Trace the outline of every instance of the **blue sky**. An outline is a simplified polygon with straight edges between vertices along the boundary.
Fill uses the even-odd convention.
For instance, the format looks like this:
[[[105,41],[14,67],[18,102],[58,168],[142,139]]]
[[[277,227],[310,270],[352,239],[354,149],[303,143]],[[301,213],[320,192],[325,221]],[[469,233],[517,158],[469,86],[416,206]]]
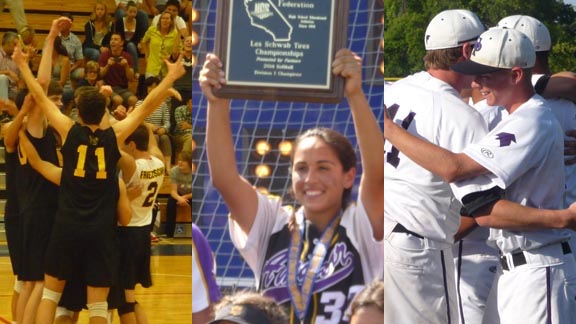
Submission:
[[[564,0],[564,3],[575,5],[576,5],[576,0]]]

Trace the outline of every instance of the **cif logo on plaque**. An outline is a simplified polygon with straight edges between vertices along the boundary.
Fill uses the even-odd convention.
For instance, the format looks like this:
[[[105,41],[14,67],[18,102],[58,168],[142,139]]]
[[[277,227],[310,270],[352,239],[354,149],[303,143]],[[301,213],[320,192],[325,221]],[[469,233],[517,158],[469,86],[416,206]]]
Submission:
[[[259,1],[245,0],[245,4],[252,26],[263,29],[264,31],[272,36],[274,41],[283,42],[290,41],[290,36],[293,29],[289,22],[282,14],[275,5],[268,1]]]

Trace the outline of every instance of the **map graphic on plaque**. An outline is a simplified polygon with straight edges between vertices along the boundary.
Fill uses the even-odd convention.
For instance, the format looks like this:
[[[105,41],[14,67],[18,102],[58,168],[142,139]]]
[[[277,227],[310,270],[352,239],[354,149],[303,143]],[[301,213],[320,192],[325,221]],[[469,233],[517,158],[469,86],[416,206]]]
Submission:
[[[226,59],[228,68],[226,76],[228,86],[246,86],[323,89],[329,89],[331,85],[331,64],[334,51],[333,36],[336,0],[296,0],[231,0],[228,25]]]
[[[274,4],[270,1],[254,1],[247,0],[244,3],[251,22],[252,26],[263,29],[264,31],[272,36],[274,41],[290,41],[290,36],[293,29],[291,25]]]

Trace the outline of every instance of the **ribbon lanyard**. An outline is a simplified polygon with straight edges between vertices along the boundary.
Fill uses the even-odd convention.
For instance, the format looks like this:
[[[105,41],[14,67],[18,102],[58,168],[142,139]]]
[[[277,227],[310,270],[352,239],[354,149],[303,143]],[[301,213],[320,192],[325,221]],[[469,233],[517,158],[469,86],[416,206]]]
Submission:
[[[293,230],[291,234],[291,243],[288,258],[289,262],[288,269],[288,287],[294,309],[296,314],[302,322],[306,315],[310,299],[313,292],[313,286],[315,279],[318,274],[327,253],[332,238],[339,223],[340,214],[330,222],[328,226],[323,232],[319,241],[315,245],[311,259],[306,270],[306,274],[301,288],[298,287],[297,278],[298,268],[304,233],[298,230]],[[307,226],[304,223],[304,228]]]

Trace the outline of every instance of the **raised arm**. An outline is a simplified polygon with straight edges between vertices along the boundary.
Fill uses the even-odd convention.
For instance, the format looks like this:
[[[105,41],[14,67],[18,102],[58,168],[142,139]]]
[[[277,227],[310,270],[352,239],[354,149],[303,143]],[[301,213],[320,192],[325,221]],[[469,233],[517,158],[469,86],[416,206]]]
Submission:
[[[362,161],[362,172],[359,190],[359,196],[366,210],[372,226],[374,238],[381,241],[384,234],[384,163],[383,152],[384,142],[381,131],[362,89],[362,59],[347,49],[342,49],[337,52],[332,66],[334,74],[340,75],[346,79],[345,92],[352,114]]]
[[[169,96],[173,96],[181,99],[180,95],[175,89],[171,88],[174,81],[184,75],[185,71],[181,57],[175,63],[171,63],[165,59],[165,63],[168,67],[168,73],[156,88],[153,89],[146,97],[141,105],[133,111],[124,119],[116,123],[112,126],[116,134],[117,140],[120,146],[124,143],[124,141],[144,120],[148,116]]]
[[[411,134],[400,126],[394,123],[389,116],[385,106],[384,123],[384,137],[388,141],[397,149],[413,161],[419,165],[440,177],[447,182],[453,182],[470,178],[486,173],[489,171],[466,155],[462,153],[454,153]]]
[[[20,46],[16,46],[13,56],[14,60],[18,66],[31,94],[32,94],[37,105],[40,106],[50,122],[60,135],[64,142],[69,130],[73,126],[73,121],[61,113],[59,108],[48,98],[40,84],[35,80],[33,75],[27,62],[27,55],[22,52]]]
[[[258,203],[255,189],[239,174],[237,169],[230,123],[230,101],[218,98],[212,92],[212,88],[219,89],[224,81],[224,74],[220,60],[214,54],[208,54],[199,78],[202,90],[208,101],[206,140],[208,161],[212,183],[222,196],[228,206],[231,216],[245,233],[249,233],[256,215]]]
[[[52,59],[54,47],[54,41],[58,36],[61,29],[63,25],[71,23],[70,19],[63,16],[56,19],[55,18],[52,22],[51,28],[45,40],[41,59],[38,70],[38,81],[43,87],[46,91],[51,79],[52,63]]]
[[[52,57],[54,45],[54,41],[58,35],[59,32],[62,25],[70,22],[69,18],[65,17],[60,17],[60,18],[53,20],[49,34],[46,38],[38,71],[37,80],[42,87],[45,93],[46,93],[50,83],[52,67]],[[27,128],[28,132],[35,138],[40,138],[44,136],[46,127],[47,127],[46,117],[41,108],[37,108],[30,111],[28,119]],[[63,70],[61,74],[65,74]]]
[[[31,95],[26,95],[22,107],[15,117],[6,127],[3,134],[4,138],[4,143],[6,151],[9,153],[15,152],[20,130],[22,126],[24,119],[28,113],[35,103]]]

